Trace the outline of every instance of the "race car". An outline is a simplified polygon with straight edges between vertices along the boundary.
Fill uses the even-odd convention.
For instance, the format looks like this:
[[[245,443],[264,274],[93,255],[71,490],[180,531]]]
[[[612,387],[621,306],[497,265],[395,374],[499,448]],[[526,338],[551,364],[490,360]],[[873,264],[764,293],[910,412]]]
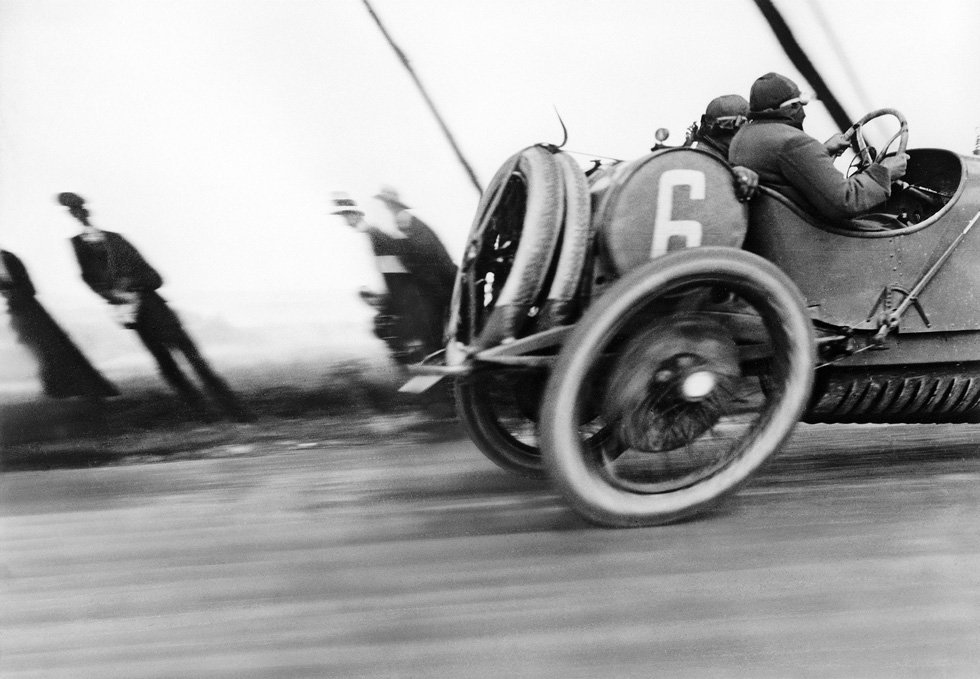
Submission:
[[[860,119],[847,133],[855,149],[855,171],[890,152],[909,152],[908,173],[879,211],[853,221],[830,222],[763,185],[746,201],[737,170],[707,150],[659,145],[650,153],[630,162],[595,164],[588,172],[558,147],[542,144],[523,149],[504,162],[481,199],[459,270],[442,363],[418,366],[419,372],[454,378],[459,416],[476,445],[499,466],[527,477],[549,479],[576,511],[597,524],[621,527],[662,524],[703,512],[739,488],[787,440],[798,423],[911,423],[980,422],[980,228],[980,158],[939,149],[907,149],[908,125],[900,112],[883,108]],[[881,116],[896,118],[900,129],[878,153],[865,142],[865,124]]]

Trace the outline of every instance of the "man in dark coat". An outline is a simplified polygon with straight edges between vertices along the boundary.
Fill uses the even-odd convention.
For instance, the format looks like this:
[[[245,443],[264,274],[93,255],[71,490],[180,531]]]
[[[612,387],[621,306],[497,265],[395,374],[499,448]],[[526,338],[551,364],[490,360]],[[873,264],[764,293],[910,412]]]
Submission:
[[[729,150],[729,161],[734,165],[743,165],[757,172],[761,183],[773,188],[789,197],[811,212],[832,220],[843,220],[861,215],[888,199],[893,182],[905,175],[908,154],[896,154],[871,165],[863,172],[846,177],[834,166],[833,159],[847,148],[848,143],[841,134],[836,134],[823,145],[803,131],[806,99],[793,81],[779,74],[769,73],[755,80],[750,92],[748,122],[735,135]]]
[[[118,391],[86,358],[67,334],[48,313],[35,297],[36,292],[25,267],[19,258],[11,252],[0,249],[0,293],[6,300],[11,326],[20,342],[30,351],[37,361],[39,376],[45,394],[54,398],[84,397],[104,398],[118,395]]]
[[[82,279],[111,305],[120,324],[135,331],[157,362],[162,375],[178,394],[207,421],[211,417],[203,396],[180,369],[171,352],[182,353],[219,404],[233,418],[244,423],[255,418],[246,410],[225,382],[211,368],[183,327],[178,317],[156,291],[163,283],[161,276],[124,237],[117,233],[98,229],[89,222],[89,214],[81,197],[71,192],[60,193],[58,199],[82,225],[83,231],[70,239],[81,269]]]
[[[386,290],[384,294],[362,291],[361,296],[378,311],[374,321],[376,335],[386,343],[397,361],[404,364],[415,363],[443,347],[445,325],[455,277],[455,267],[436,236],[425,224],[413,217],[402,217],[401,222],[406,228],[386,231],[366,222],[364,213],[352,198],[344,194],[335,194],[333,214],[343,217],[349,226],[362,233],[369,239],[378,269],[384,281]]]
[[[441,346],[458,269],[440,239],[431,228],[410,211],[409,207],[403,203],[394,187],[384,186],[376,197],[392,212],[397,230],[404,235],[404,252],[402,259],[406,269],[416,277],[424,298],[434,309],[433,316],[439,326],[432,330],[433,335],[437,335]]]

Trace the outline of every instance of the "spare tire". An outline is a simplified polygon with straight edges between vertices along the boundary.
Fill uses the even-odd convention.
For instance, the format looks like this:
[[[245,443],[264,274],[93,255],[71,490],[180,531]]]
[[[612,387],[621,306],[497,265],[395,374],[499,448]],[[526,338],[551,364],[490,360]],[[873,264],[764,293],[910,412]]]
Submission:
[[[520,337],[528,325],[529,312],[542,298],[560,232],[564,209],[564,194],[561,169],[555,155],[540,145],[524,149],[507,160],[496,173],[481,198],[469,237],[454,295],[452,330],[457,341],[476,349],[494,346],[505,340]]]

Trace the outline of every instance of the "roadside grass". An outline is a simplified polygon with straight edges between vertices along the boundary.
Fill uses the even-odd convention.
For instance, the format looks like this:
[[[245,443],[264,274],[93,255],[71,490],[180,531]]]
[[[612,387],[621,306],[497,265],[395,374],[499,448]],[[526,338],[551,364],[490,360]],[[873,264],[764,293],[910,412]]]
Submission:
[[[215,420],[207,422],[186,407],[156,374],[139,374],[113,379],[122,395],[105,401],[57,400],[35,393],[6,396],[0,404],[0,471],[123,464],[138,461],[257,454],[291,446],[369,445],[438,440],[461,436],[448,389],[441,384],[426,394],[415,396],[397,392],[409,375],[403,368],[373,357],[330,361],[294,360],[259,365],[221,366],[219,371],[257,420],[246,424],[221,419],[221,411],[214,409]]]

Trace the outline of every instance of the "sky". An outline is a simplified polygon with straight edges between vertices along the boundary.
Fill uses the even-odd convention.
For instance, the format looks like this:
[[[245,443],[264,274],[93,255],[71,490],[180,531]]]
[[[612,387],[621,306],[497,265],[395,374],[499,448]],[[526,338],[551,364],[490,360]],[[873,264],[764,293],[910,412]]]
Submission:
[[[360,0],[0,0],[0,245],[24,259],[46,305],[53,310],[105,314],[103,303],[81,282],[68,240],[78,226],[53,199],[59,191],[76,191],[87,199],[95,225],[125,234],[165,276],[164,296],[181,309],[243,318],[260,300],[304,296],[319,300],[311,313],[321,320],[350,313],[357,287],[378,285],[366,241],[329,212],[331,192],[347,191],[366,206],[370,220],[385,218],[371,196],[389,183],[443,239],[454,259],[461,254],[479,196],[414,85]],[[570,131],[567,147],[586,166],[593,157],[636,158],[648,151],[658,127],[670,128],[675,144],[715,95],[747,92],[756,76],[775,69],[809,87],[789,62],[751,0],[372,0],[372,5],[415,69],[478,177],[485,183],[510,154],[533,143],[562,141],[558,112]],[[847,111],[857,119],[870,107],[896,107],[909,119],[910,147],[940,147],[970,154],[980,125],[980,7],[972,0],[783,0],[777,4]],[[809,107],[807,131],[824,139],[836,130],[817,102]]]

